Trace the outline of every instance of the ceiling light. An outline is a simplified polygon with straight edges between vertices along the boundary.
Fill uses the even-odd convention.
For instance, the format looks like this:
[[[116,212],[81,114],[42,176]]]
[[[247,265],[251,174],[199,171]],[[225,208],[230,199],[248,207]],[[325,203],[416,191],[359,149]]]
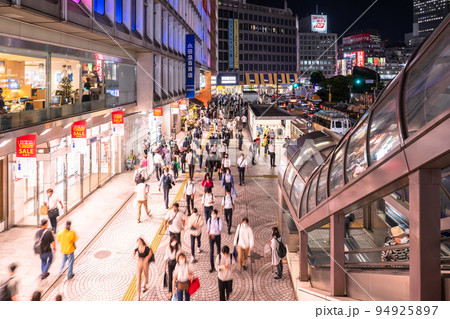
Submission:
[[[50,131],[51,131],[51,128],[45,130],[39,135],[42,136],[46,134]]]
[[[2,147],[9,143],[11,140],[12,139],[7,139],[9,140],[6,140],[0,143],[0,147]]]
[[[64,125],[64,129],[66,129],[72,125],[72,123],[67,124],[65,127]]]

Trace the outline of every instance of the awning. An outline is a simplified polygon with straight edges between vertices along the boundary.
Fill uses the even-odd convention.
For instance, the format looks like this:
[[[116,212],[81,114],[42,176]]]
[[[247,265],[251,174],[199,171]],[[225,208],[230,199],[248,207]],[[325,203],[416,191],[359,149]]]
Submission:
[[[285,78],[285,74],[281,73],[276,73],[272,74],[273,76],[273,83],[275,84],[279,83],[277,84],[284,84],[286,83]]]
[[[245,82],[246,85],[256,85],[257,83],[256,78],[254,73],[246,73],[245,76],[246,81]]]
[[[290,74],[286,74],[288,81],[288,83],[292,84],[296,82],[298,79],[298,78],[297,74],[296,74],[288,73]]]

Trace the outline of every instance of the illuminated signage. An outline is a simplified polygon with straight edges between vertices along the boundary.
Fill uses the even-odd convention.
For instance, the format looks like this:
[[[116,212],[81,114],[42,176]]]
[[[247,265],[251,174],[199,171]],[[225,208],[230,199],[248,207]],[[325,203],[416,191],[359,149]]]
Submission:
[[[195,98],[195,34],[186,34],[186,98]]]
[[[124,114],[122,110],[118,110],[120,111],[116,111],[112,112],[112,125],[113,135],[116,136],[124,136]]]
[[[103,60],[97,59],[96,62],[96,67],[95,69],[97,72],[99,80],[99,82],[103,82]]]
[[[73,123],[71,128],[72,146],[72,152],[79,154],[84,153],[87,151],[87,125],[86,121],[78,121]]]
[[[187,110],[187,99],[184,99],[180,100],[179,104],[180,110]]]
[[[364,67],[365,63],[364,55],[364,51],[357,51],[356,65],[359,67]]]
[[[221,85],[236,85],[237,83],[237,76],[222,76],[221,79]]]
[[[356,58],[356,52],[353,52],[349,53],[345,53],[343,54],[344,58]]]
[[[171,103],[171,114],[179,114],[179,107],[177,102],[173,102],[175,103]]]
[[[154,108],[153,110],[153,114],[155,117],[162,116],[163,116],[163,109],[161,108]]]
[[[323,33],[327,33],[327,16],[325,15],[312,15],[311,18],[311,31],[316,32]]]
[[[234,69],[239,69],[239,33],[236,31],[239,30],[238,20],[236,19],[234,19],[234,31],[235,29],[234,36],[234,42],[233,40],[234,48]]]
[[[25,136],[17,137],[16,140],[16,158],[20,157],[25,158],[35,158],[37,153],[36,148],[36,135],[34,134],[30,134]]]
[[[228,49],[228,60],[229,66],[228,64],[229,69],[233,69],[234,63],[234,45],[232,45],[234,41],[233,30],[233,19],[230,18],[228,24],[228,37],[229,35],[228,44],[229,42]]]
[[[37,141],[36,143],[37,136],[33,134],[21,136],[16,138],[16,154],[15,177],[16,181],[23,178],[29,178],[29,185],[36,185],[36,167]]]
[[[370,34],[368,33],[361,33],[363,34],[359,34],[343,38],[342,43],[344,45],[348,45],[365,42],[370,42]]]

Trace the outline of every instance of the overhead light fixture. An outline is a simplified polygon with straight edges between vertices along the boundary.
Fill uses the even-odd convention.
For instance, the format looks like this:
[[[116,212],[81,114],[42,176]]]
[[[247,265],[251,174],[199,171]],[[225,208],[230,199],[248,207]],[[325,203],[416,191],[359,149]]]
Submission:
[[[64,129],[66,129],[72,125],[72,123],[67,124],[65,127],[64,125]]]
[[[0,148],[4,146],[10,142],[11,140],[12,139],[7,139],[9,140],[6,140],[0,143]]]
[[[42,136],[46,134],[50,131],[51,131],[51,128],[45,130],[39,135]]]
[[[85,121],[88,122],[92,119],[90,118],[89,118]]]
[[[104,118],[105,118],[110,115],[110,112],[106,114],[105,113]]]

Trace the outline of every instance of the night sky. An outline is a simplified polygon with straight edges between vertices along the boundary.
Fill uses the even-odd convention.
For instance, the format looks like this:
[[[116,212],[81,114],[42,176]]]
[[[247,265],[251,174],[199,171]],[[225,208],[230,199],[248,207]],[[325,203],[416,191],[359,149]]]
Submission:
[[[383,40],[387,40],[390,42],[403,42],[405,33],[412,32],[413,10],[413,0],[379,0],[354,26],[348,33],[355,31],[357,32],[366,29],[374,29],[379,31]],[[339,37],[362,12],[374,2],[373,0],[287,0],[288,7],[300,18],[316,13],[316,3],[320,13],[328,15],[328,32],[337,33]],[[249,3],[282,8],[284,4],[284,0],[246,0]]]

